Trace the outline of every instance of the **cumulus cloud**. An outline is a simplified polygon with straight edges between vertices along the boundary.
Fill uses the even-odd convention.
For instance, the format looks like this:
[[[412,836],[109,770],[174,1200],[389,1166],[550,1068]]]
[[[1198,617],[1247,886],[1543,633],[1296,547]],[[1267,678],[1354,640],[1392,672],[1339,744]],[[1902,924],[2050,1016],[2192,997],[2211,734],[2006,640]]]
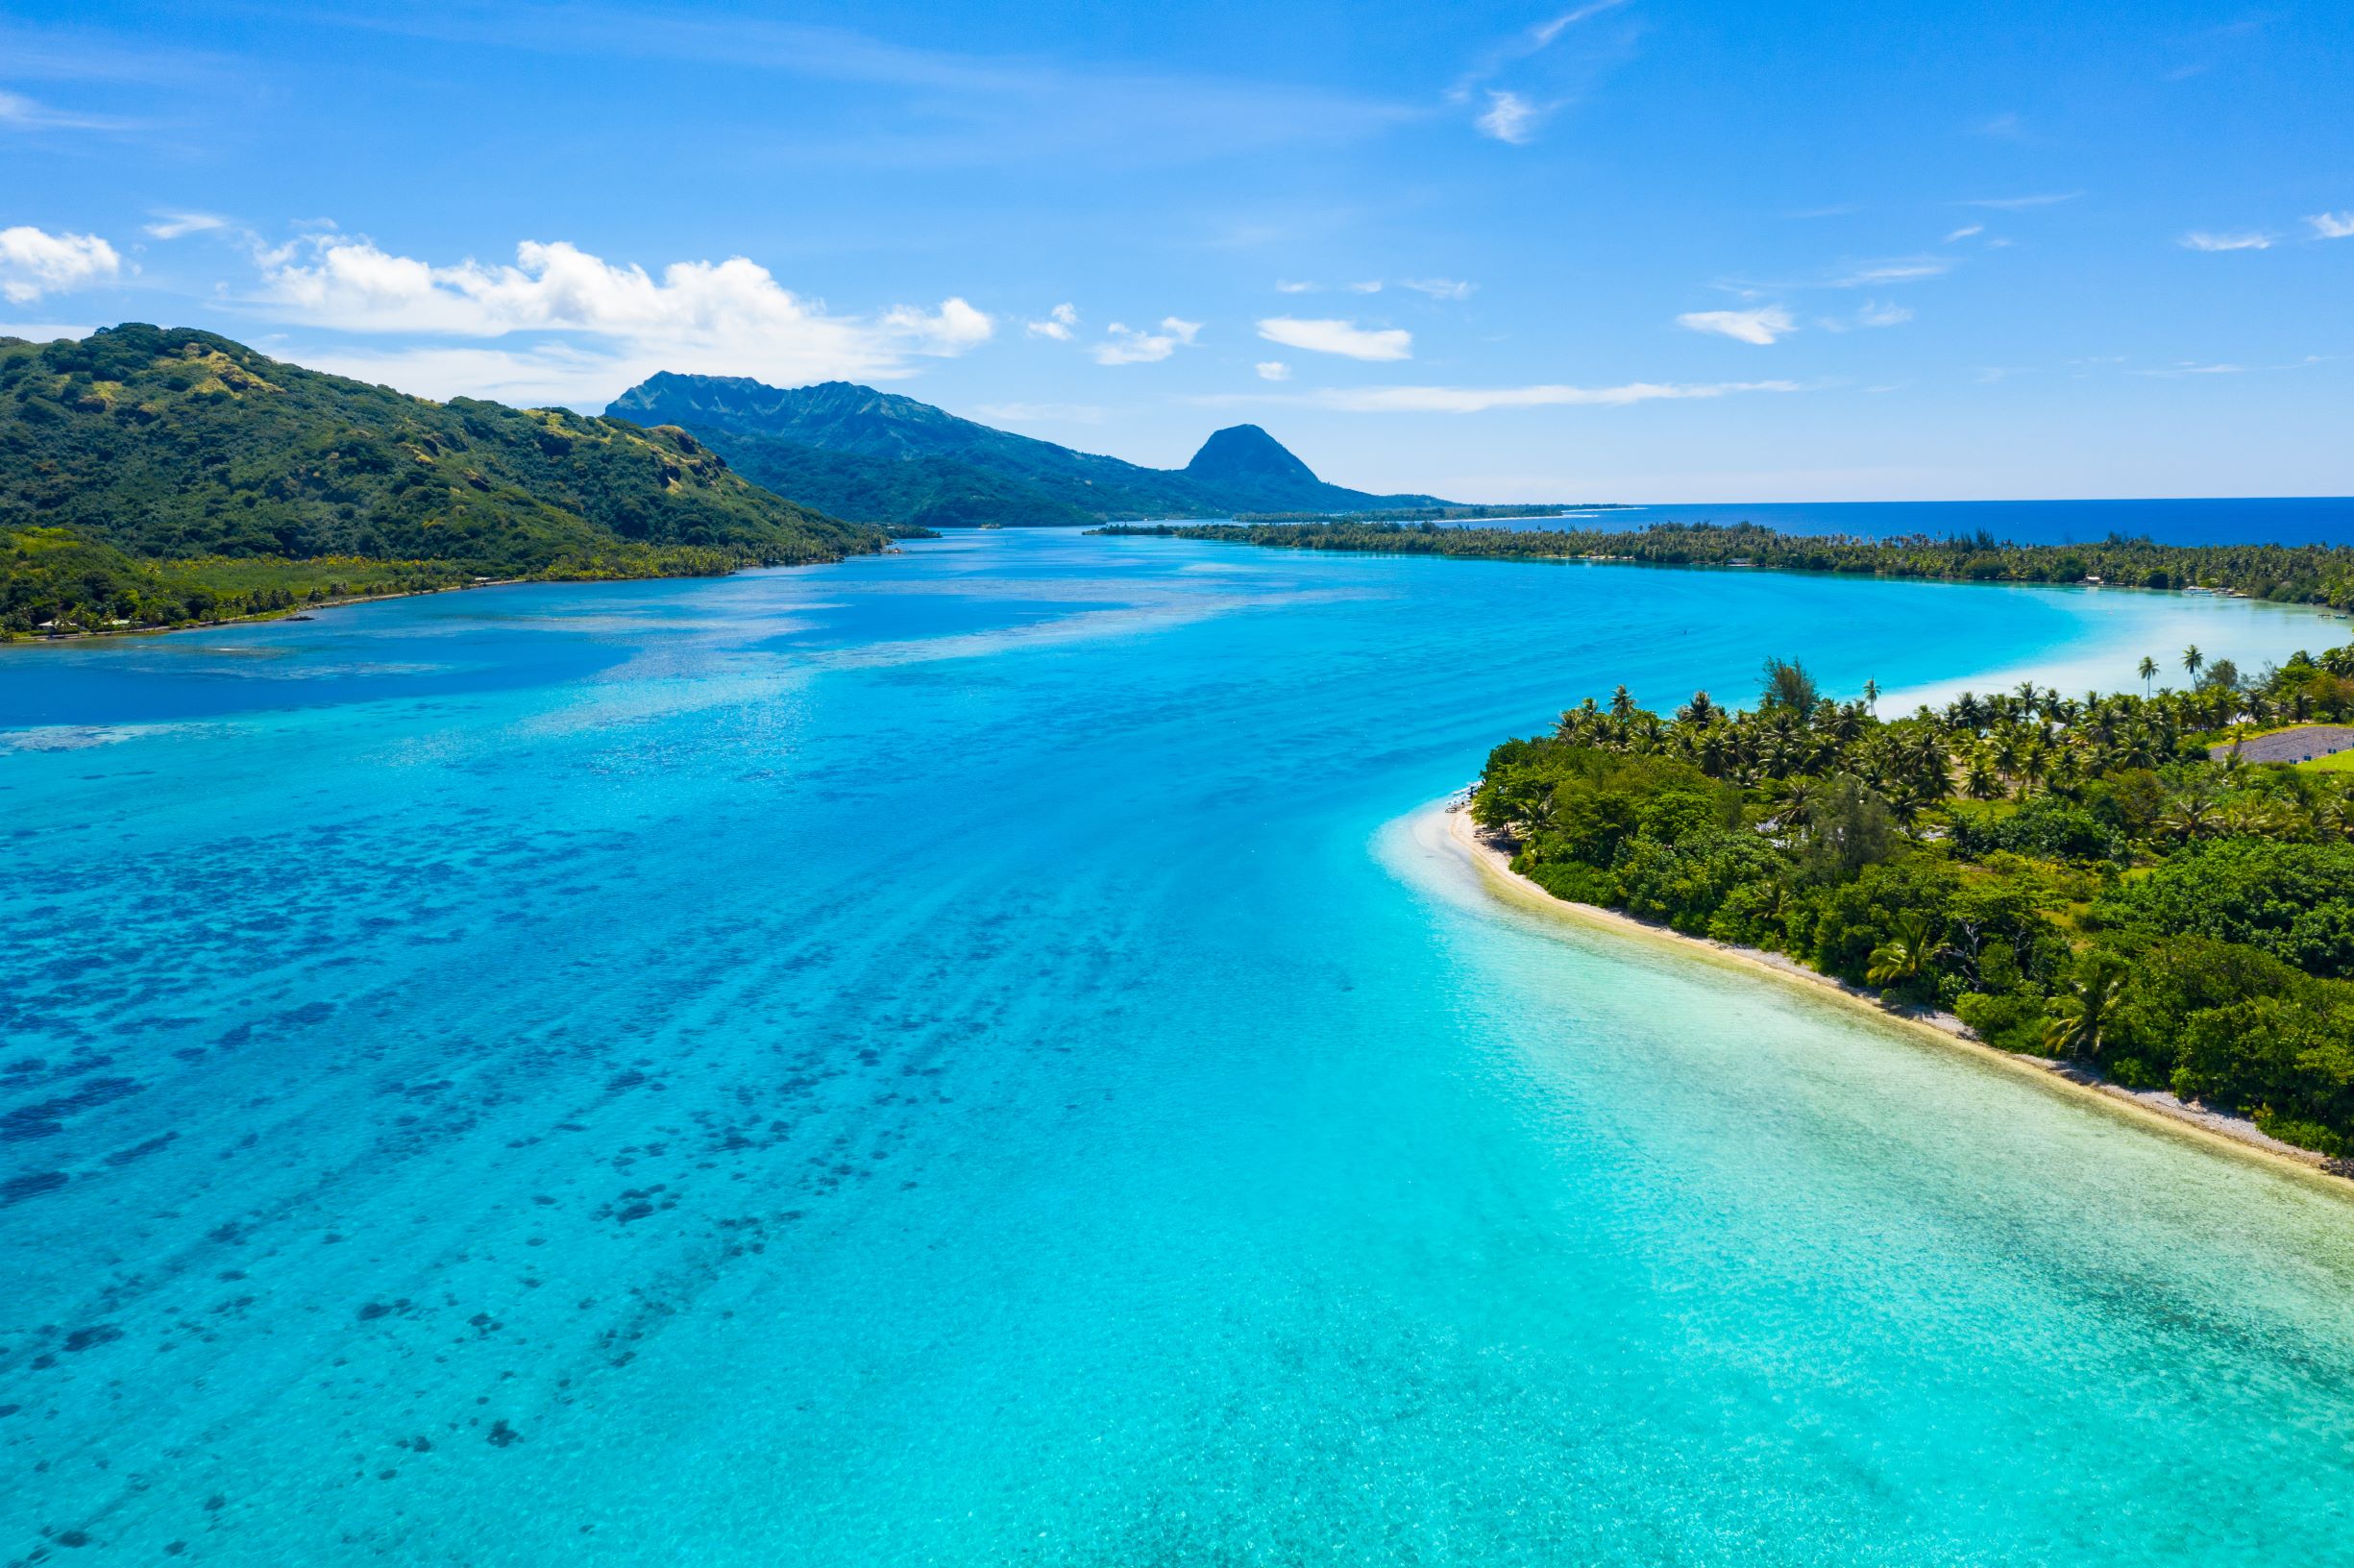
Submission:
[[[1291,373],[1290,367],[1285,362],[1278,360],[1258,362],[1254,368],[1260,378],[1266,380],[1279,382],[1289,380]]]
[[[1750,392],[1798,392],[1801,384],[1786,380],[1750,382],[1690,383],[1637,382],[1606,387],[1545,384],[1511,387],[1397,386],[1377,388],[1326,390],[1312,400],[1321,405],[1347,411],[1474,413],[1496,409],[1546,406],[1620,406],[1652,401],[1710,399]]]
[[[2199,252],[2216,253],[2269,249],[2274,242],[2271,235],[2255,232],[2217,233],[2195,230],[2182,236],[2177,243],[2184,248]]]
[[[1482,134],[1508,144],[1523,145],[1533,139],[1536,126],[1543,116],[1544,110],[1516,92],[1503,89],[1488,89],[1489,108],[1475,120],[1476,127]]]
[[[45,293],[68,291],[112,281],[121,273],[121,258],[109,242],[93,234],[62,232],[53,234],[30,225],[0,229],[0,298],[13,305],[31,304]]]
[[[1368,330],[1359,328],[1353,321],[1336,319],[1305,319],[1279,317],[1261,320],[1256,326],[1261,338],[1287,347],[1368,361],[1392,361],[1411,358],[1411,334],[1406,329]]]
[[[2309,216],[2305,221],[2313,228],[2317,238],[2333,239],[2354,237],[2354,210],[2336,212],[2326,212]]]
[[[1116,322],[1109,326],[1107,339],[1091,347],[1091,352],[1098,364],[1109,366],[1161,361],[1168,358],[1177,348],[1193,344],[1202,325],[1171,316],[1164,318],[1155,331],[1132,329]]]
[[[1066,303],[1054,306],[1045,320],[1028,322],[1025,327],[1028,332],[1060,341],[1068,341],[1080,318],[1073,305]]]
[[[521,244],[514,264],[436,264],[385,252],[367,238],[329,232],[260,252],[261,290],[252,304],[315,326],[354,331],[495,340],[516,334],[567,334],[592,345],[536,343],[503,359],[509,380],[538,384],[567,367],[631,379],[656,368],[691,369],[795,381],[851,376],[884,378],[908,374],[910,357],[961,355],[993,337],[993,319],[959,297],[930,308],[900,305],[872,317],[839,316],[783,287],[767,270],[747,258],[672,263],[656,278],[636,265],[617,266],[566,242]],[[489,360],[454,357],[445,349],[421,349],[404,358],[439,375]]]
[[[1766,346],[1798,330],[1788,309],[1778,305],[1745,310],[1721,310],[1687,312],[1677,316],[1678,324],[1693,331],[1721,335],[1757,346]]]

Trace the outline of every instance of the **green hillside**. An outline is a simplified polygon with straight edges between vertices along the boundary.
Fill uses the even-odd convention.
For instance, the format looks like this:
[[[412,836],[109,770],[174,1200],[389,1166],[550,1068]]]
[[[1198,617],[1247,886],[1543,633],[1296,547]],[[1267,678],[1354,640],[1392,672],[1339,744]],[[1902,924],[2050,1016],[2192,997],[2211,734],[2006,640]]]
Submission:
[[[439,404],[274,360],[214,333],[132,324],[45,345],[0,337],[0,631],[174,624],[258,613],[352,594],[455,585],[480,578],[585,578],[719,574],[742,565],[820,562],[883,548],[883,534],[780,499],[731,471],[724,459],[684,431],[463,399]]]
[[[1443,504],[1429,496],[1379,496],[1325,482],[1264,430],[1245,425],[1215,432],[1185,470],[1153,469],[994,429],[909,398],[842,381],[784,390],[748,379],[661,373],[626,391],[606,407],[609,415],[689,429],[759,482],[832,512],[886,524],[1051,526],[1130,519],[1228,516],[1238,511],[1387,509]]]

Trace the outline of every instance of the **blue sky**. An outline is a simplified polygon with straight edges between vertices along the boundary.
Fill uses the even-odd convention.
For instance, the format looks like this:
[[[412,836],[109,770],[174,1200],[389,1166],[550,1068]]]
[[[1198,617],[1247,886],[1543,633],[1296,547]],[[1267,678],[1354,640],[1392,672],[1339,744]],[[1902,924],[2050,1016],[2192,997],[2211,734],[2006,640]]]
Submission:
[[[1015,429],[1147,463],[1181,464],[1212,427],[1256,421],[1340,482],[1468,498],[1704,501],[2354,493],[2354,6],[2269,5],[1610,0],[1576,5],[762,6],[0,4],[0,330],[39,336],[130,318],[220,330],[280,355],[419,392],[593,408],[651,369],[870,381]]]

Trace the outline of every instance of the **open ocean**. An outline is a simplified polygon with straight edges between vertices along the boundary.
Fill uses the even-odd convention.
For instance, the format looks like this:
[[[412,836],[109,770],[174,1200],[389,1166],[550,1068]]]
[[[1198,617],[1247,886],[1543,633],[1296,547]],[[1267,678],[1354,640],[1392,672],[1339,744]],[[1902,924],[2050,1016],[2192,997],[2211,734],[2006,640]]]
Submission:
[[[321,1565],[2115,1564],[2343,1561],[2354,1533],[2354,1204],[2337,1190],[2150,1129],[1789,989],[1501,907],[1411,823],[1502,740],[1623,680],[1647,703],[1747,698],[1765,654],[1801,655],[1840,694],[1876,677],[1892,703],[1967,684],[2117,685],[2190,642],[2246,667],[2344,638],[2342,620],[2218,598],[1283,552],[1009,530],[914,544],[904,555],[714,580],[499,589],[342,608],[307,621],[0,653],[0,1561]]]
[[[1582,525],[1633,528],[1659,522],[1726,524],[1750,522],[1789,533],[1851,535],[1877,538],[1923,535],[1941,539],[1987,531],[1998,540],[2026,544],[2092,543],[2117,533],[2178,545],[2260,543],[2354,545],[2354,497],[2054,501],[1809,502],[1642,505],[1574,514]],[[1559,522],[1515,520],[1499,526],[1516,527],[1561,527]]]

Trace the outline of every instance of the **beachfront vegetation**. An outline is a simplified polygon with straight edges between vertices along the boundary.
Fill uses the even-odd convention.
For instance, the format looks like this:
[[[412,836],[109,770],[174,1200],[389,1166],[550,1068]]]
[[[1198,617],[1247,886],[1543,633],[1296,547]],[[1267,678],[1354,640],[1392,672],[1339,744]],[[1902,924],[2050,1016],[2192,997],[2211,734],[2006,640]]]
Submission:
[[[1986,533],[1945,539],[1915,537],[1886,539],[1782,534],[1753,524],[1661,524],[1643,528],[1511,529],[1399,523],[1129,525],[1103,530],[1299,549],[1425,554],[1483,559],[1583,560],[1672,566],[1777,569],[1970,582],[2100,584],[2170,589],[2204,588],[2279,601],[2354,607],[2354,547],[2257,545],[2172,546],[2120,535],[2087,545],[2021,545],[1998,541]]]
[[[216,334],[132,324],[49,344],[0,337],[0,634],[178,625],[266,613],[353,595],[453,586],[479,579],[623,577],[723,573],[740,565],[828,561],[884,546],[881,531],[810,511],[747,481],[685,431],[462,399],[440,404],[277,361]]]
[[[2337,1157],[2354,1156],[2354,781],[2340,773],[2244,762],[2230,746],[2251,728],[2354,715],[2354,646],[2250,675],[2190,650],[2169,662],[2195,673],[2191,690],[2070,697],[2028,685],[1883,720],[1869,700],[1832,700],[1796,661],[1768,660],[1754,706],[1730,712],[1704,692],[1665,716],[1637,706],[1625,689],[1564,712],[1552,734],[1497,747],[1470,802],[1475,821],[1514,845],[1516,869],[1560,897],[1618,909],[1686,934],[1778,951],[1902,1005],[1949,1009],[1987,1041],[2007,1049],[2063,1057],[2120,1083],[2248,1113],[2273,1136]]]

